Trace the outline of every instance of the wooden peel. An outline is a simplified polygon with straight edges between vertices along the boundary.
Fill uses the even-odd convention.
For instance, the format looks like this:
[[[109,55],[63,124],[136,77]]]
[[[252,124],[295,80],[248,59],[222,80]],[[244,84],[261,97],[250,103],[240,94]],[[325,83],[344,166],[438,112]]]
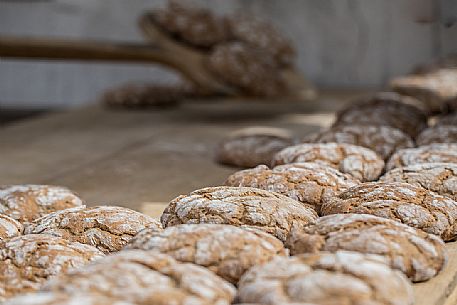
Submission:
[[[205,62],[209,56],[208,52],[196,49],[179,42],[163,31],[145,14],[139,21],[140,28],[151,44],[132,44],[108,42],[45,39],[24,37],[20,38],[14,37],[0,37],[0,58],[29,59],[58,60],[77,60],[82,61],[156,63],[172,69],[181,74],[187,79],[194,84],[200,94],[209,95],[221,95],[238,96],[243,95],[239,89],[228,85],[216,79],[206,67]],[[316,92],[300,73],[289,68],[282,71],[288,91],[283,98],[295,98],[301,100],[307,100],[315,98]]]

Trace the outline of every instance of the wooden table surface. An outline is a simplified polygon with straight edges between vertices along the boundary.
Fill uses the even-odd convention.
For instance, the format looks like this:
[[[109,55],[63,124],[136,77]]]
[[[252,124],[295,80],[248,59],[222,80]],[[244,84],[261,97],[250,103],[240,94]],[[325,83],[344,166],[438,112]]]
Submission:
[[[0,184],[20,184],[27,183],[64,185],[74,190],[91,205],[111,204],[129,207],[157,217],[162,211],[166,203],[177,196],[202,187],[219,185],[236,169],[218,165],[213,160],[214,147],[225,134],[235,129],[250,126],[273,126],[288,128],[299,137],[331,125],[334,111],[367,92],[340,92],[324,92],[317,101],[305,103],[275,101],[267,104],[253,101],[194,101],[173,109],[144,111],[115,111],[96,106],[65,112],[52,114],[16,123],[0,128]],[[445,271],[430,281],[415,285],[416,305],[457,305],[457,243],[448,243],[449,261]]]

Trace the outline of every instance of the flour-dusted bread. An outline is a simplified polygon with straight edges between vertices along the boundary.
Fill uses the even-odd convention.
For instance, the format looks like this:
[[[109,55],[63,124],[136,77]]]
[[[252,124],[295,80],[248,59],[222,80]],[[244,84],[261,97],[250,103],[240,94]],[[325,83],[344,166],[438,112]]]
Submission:
[[[449,163],[421,163],[403,167],[395,168],[389,171],[379,179],[382,182],[403,182],[420,186],[426,189],[437,193],[444,196],[449,197],[456,201],[457,201],[457,164]]]
[[[303,143],[283,149],[274,156],[272,163],[273,166],[301,162],[313,162],[328,165],[338,170],[343,173],[349,174],[361,181],[369,181],[376,180],[381,174],[384,167],[384,163],[383,159],[370,149],[363,147],[350,144],[340,143]]]
[[[239,298],[241,302],[249,302],[270,305],[304,304],[311,303],[319,304],[378,305],[412,305],[414,301],[411,282],[399,271],[390,269],[384,258],[377,255],[362,254],[354,252],[339,251],[335,253],[320,252],[322,253],[300,255],[288,258],[279,257],[262,266],[254,267],[243,276],[239,284]]]
[[[439,126],[430,127],[422,131],[418,136],[416,140],[417,145],[420,146],[432,144],[437,143],[453,143],[457,144],[457,126],[451,126],[447,125],[445,126],[437,125]]]
[[[244,93],[244,94],[254,96],[277,96],[286,91],[286,86],[277,62],[271,54],[265,50],[256,48],[241,42],[232,42],[218,45],[211,51],[205,63],[209,70],[214,76]]]
[[[16,237],[4,242],[0,242],[0,301],[1,301],[19,294],[35,291],[41,288],[42,284],[50,278],[57,275],[85,265],[95,260],[102,258],[105,255],[97,249],[91,246],[65,240],[61,238],[43,234],[30,234]]]
[[[457,97],[457,68],[450,68],[448,69],[438,69],[432,72],[420,75],[411,75],[403,76],[393,79],[391,83],[391,87],[395,91],[405,95],[412,96],[426,103],[431,110],[436,111],[440,110],[445,102],[449,100]]]
[[[319,215],[321,205],[324,201],[347,189],[361,182],[349,175],[344,174],[333,168],[324,164],[316,163],[293,163],[284,165],[277,166],[271,169],[264,165],[257,166],[256,168],[239,171],[229,176],[225,182],[226,185],[234,187],[252,187],[274,192],[280,193],[314,208]]]
[[[457,143],[437,143],[435,144],[430,144],[415,148],[402,149],[393,154],[389,160],[386,164],[386,170],[388,171],[394,168],[408,166],[416,164],[429,163],[457,163]]]
[[[216,159],[219,163],[244,168],[248,168],[263,164],[270,165],[275,154],[284,148],[293,144],[294,140],[292,135],[286,129],[267,127],[249,127],[234,131],[226,136],[219,144],[216,150]]]
[[[0,243],[14,237],[21,235],[24,229],[21,223],[6,215],[0,214]]]
[[[303,139],[303,142],[310,143],[344,143],[356,145],[368,148],[374,151],[385,160],[389,158],[396,150],[404,148],[414,147],[414,143],[410,136],[398,129],[386,126],[374,126],[354,125],[352,126],[337,126],[319,133],[311,135]]]
[[[345,250],[363,253],[382,255],[386,258],[392,268],[398,269],[407,275],[412,281],[424,281],[433,277],[443,268],[446,261],[446,255],[444,243],[439,237],[411,227],[393,220],[365,214],[336,214],[319,218],[315,223],[293,229],[287,242],[288,247],[293,255],[304,253],[316,253],[320,251],[335,252],[339,250]]]
[[[337,117],[334,126],[349,126],[356,125],[379,126],[386,126],[398,129],[414,138],[421,130],[427,126],[427,116],[423,111],[409,103],[402,101],[412,99],[411,97],[407,97],[391,92],[385,92],[376,94],[368,98],[350,105],[337,113]]]
[[[0,213],[7,215],[17,220],[22,223],[29,222],[52,212],[73,207],[80,206],[84,203],[75,193],[64,187],[44,185],[5,185],[0,187]]]
[[[47,215],[34,221],[26,227],[25,234],[49,234],[63,238],[67,240],[87,244],[95,247],[105,253],[115,252],[121,250],[128,241],[140,231],[146,228],[151,228],[151,230],[162,230],[160,222],[148,216],[124,207],[109,206],[89,207],[82,206],[55,212]]]
[[[195,224],[201,223],[222,224],[256,228],[273,235],[282,241],[286,240],[292,227],[296,225],[303,225],[316,220],[317,216],[316,212],[310,207],[305,206],[301,203],[281,194],[248,187],[236,187],[221,186],[217,187],[209,187],[194,191],[187,195],[180,196],[171,201],[164,211],[161,217],[162,224],[165,228],[184,223]]]
[[[326,202],[322,205],[321,212],[324,215],[347,213],[368,214],[392,219],[422,230],[426,232],[440,236],[443,240],[448,241],[456,239],[457,235],[457,202],[449,198],[440,195],[418,186],[406,183],[394,182],[389,183],[373,182],[360,184],[351,188]]]
[[[183,224],[167,228],[161,232],[154,230],[145,229],[129,242],[125,249],[137,249],[160,252],[171,256],[178,261],[192,263],[205,267],[231,283],[236,284],[241,276],[250,268],[267,262],[278,255],[283,256],[287,254],[282,242],[273,236],[262,231],[248,228],[244,229],[230,225],[208,224]]]
[[[5,302],[1,304],[6,305],[139,305],[126,301],[118,300],[101,295],[97,294],[80,294],[70,295],[63,293],[55,292],[57,293],[49,292],[36,292],[22,295],[9,299]]]
[[[236,14],[229,17],[228,22],[231,34],[234,39],[245,43],[249,45],[266,51],[271,54],[276,61],[281,65],[291,65],[295,58],[296,52],[290,41],[269,22],[256,18],[251,15],[245,15]]]
[[[182,305],[193,304],[210,305],[214,304],[223,305],[231,304],[236,291],[233,286],[210,271],[202,267],[192,264],[178,262],[170,256],[158,252],[138,250],[125,250],[106,257],[94,263],[59,276],[47,282],[43,289],[44,291],[61,292],[71,295],[84,294],[97,294],[116,299],[141,304],[171,304]]]
[[[229,29],[227,21],[222,17],[217,16],[207,9],[188,5],[184,5],[182,1],[168,1],[168,5],[164,8],[156,9],[149,12],[145,18],[150,18],[161,30],[182,42],[194,47],[207,49],[212,47],[219,43],[226,41],[229,37]]]

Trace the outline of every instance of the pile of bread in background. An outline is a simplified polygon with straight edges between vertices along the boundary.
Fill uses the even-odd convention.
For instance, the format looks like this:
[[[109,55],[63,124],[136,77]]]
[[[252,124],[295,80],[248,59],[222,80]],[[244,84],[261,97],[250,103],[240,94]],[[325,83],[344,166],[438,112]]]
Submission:
[[[165,8],[158,8],[145,13],[143,17],[148,20],[165,34],[169,44],[177,44],[189,49],[201,55],[205,71],[199,72],[208,72],[213,79],[243,96],[264,98],[282,96],[287,95],[289,90],[284,70],[294,69],[296,54],[293,44],[275,27],[268,21],[240,12],[229,15],[218,15],[207,9],[184,4],[182,1],[170,0]],[[151,108],[171,107],[175,106],[185,99],[208,97],[208,92],[203,92],[201,88],[184,80],[179,83],[171,84],[152,83],[147,84],[131,83],[106,91],[101,98],[102,103],[111,107],[132,108]]]

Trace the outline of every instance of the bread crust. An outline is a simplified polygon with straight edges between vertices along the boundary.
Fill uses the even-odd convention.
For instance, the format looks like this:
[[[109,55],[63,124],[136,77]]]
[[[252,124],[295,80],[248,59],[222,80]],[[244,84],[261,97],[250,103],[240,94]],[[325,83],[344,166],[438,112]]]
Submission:
[[[395,220],[416,228],[421,229],[425,232],[439,236],[445,241],[450,241],[457,238],[457,203],[453,200],[412,184],[395,182],[390,183],[382,182],[372,182],[370,183],[364,183],[357,186],[353,187],[324,203],[321,210],[323,215],[346,213],[369,214]]]
[[[343,143],[303,143],[298,145],[287,147],[276,154],[273,159],[272,166],[294,163],[305,162],[313,162],[328,165],[338,170],[343,173],[349,174],[361,181],[372,181],[378,179],[382,172],[384,167],[384,163],[383,159],[370,149],[364,147]]]
[[[194,191],[187,195],[180,196],[171,201],[161,216],[161,221],[164,228],[175,225],[187,223],[192,224],[204,223],[221,224],[228,224],[236,226],[256,228],[273,235],[282,241],[286,240],[291,228],[296,225],[302,225],[317,220],[317,213],[310,207],[305,206],[301,203],[278,193],[270,192],[254,188],[244,187],[234,187],[220,186],[218,187],[210,187]]]
[[[0,243],[14,237],[18,236],[22,234],[24,229],[21,223],[6,215],[2,214],[0,214]]]
[[[339,251],[335,253],[320,252],[322,253],[300,255],[288,258],[278,257],[266,265],[254,267],[244,275],[239,284],[239,297],[242,302],[251,302],[269,305],[280,304],[315,303],[319,304],[390,305],[412,305],[414,300],[412,286],[406,277],[399,271],[390,269],[383,258],[379,256],[345,251]]]
[[[394,153],[386,164],[386,171],[392,170],[394,168],[403,167],[412,165],[416,164],[429,163],[457,163],[457,143],[437,143],[433,144],[425,145],[415,148],[400,149]]]

